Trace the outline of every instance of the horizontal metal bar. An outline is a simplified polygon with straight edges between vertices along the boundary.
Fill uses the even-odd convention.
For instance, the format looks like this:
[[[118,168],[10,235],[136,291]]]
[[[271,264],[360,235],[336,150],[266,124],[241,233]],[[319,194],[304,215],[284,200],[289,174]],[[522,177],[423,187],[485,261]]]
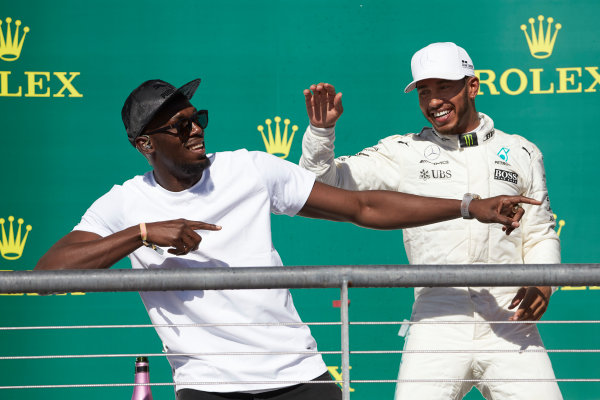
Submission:
[[[201,327],[230,326],[243,326],[243,327],[256,326],[338,326],[342,324],[341,322],[291,322],[289,323],[209,323],[187,324],[138,324],[116,325],[75,325],[43,326],[16,326],[4,327],[0,326],[0,331],[37,330],[98,329],[108,329],[157,328],[170,327],[186,328]],[[547,325],[556,324],[600,324],[600,320],[547,320],[525,321],[437,321],[409,321],[382,321],[354,322],[350,321],[349,325],[363,326],[386,325],[445,325],[452,324],[475,325],[518,324],[543,324]]]
[[[13,360],[46,360],[69,359],[102,358],[125,358],[148,357],[185,357],[208,356],[225,356],[229,357],[246,356],[271,355],[287,355],[291,354],[312,355],[333,355],[342,354],[341,350],[337,351],[297,351],[293,352],[285,351],[240,352],[221,352],[191,353],[148,353],[142,354],[138,353],[132,354],[92,354],[70,355],[45,355],[23,356],[0,356],[0,361]]]
[[[338,326],[342,324],[341,322],[290,322],[268,323],[208,323],[186,324],[138,324],[116,325],[79,325],[39,326],[26,326],[0,327],[0,331],[31,330],[49,330],[72,329],[119,329],[142,328],[163,328],[168,327],[187,328],[208,327],[243,326],[241,327],[260,326]],[[532,323],[540,321],[527,321]]]
[[[305,351],[285,352],[281,351],[245,352],[217,352],[195,353],[142,353],[120,354],[86,354],[64,355],[43,355],[21,356],[0,356],[0,361],[29,360],[55,360],[101,358],[125,358],[148,357],[177,357],[224,356],[229,357],[246,356],[269,355],[287,355],[291,354],[312,355],[336,355],[343,354],[342,350],[336,351]],[[441,349],[431,350],[349,350],[348,354],[356,355],[397,354],[460,354],[464,353],[473,354],[543,353],[580,354],[595,354],[600,353],[600,349],[542,349],[508,349],[504,350],[498,349],[459,349],[445,350]]]
[[[478,264],[474,265],[393,265],[261,267],[175,269],[132,270],[128,269],[102,270],[9,271],[0,273],[0,293],[39,293],[149,291],[231,289],[304,288],[340,288],[345,279],[350,287],[419,287],[423,286],[442,287],[465,286],[557,286],[561,285],[576,286],[600,285],[600,264],[564,264],[538,265]]]

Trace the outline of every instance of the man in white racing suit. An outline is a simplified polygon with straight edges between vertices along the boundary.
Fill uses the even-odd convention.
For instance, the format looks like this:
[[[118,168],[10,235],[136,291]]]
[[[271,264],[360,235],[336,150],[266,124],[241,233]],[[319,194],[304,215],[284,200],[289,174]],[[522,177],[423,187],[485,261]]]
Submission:
[[[424,128],[418,133],[390,136],[352,156],[334,158],[335,123],[343,111],[341,96],[331,84],[319,83],[304,91],[310,122],[303,139],[301,166],[316,173],[321,182],[352,190],[385,189],[427,196],[459,197],[466,193],[462,204],[468,205],[472,198],[511,194],[525,195],[544,202],[540,207],[523,206],[525,210],[520,229],[508,233],[498,225],[485,225],[466,218],[403,230],[404,245],[411,264],[475,264],[560,263],[560,242],[554,230],[555,224],[548,197],[542,154],[534,144],[520,136],[507,134],[495,128],[492,118],[476,111],[475,100],[479,87],[472,62],[465,50],[453,43],[434,43],[415,53],[411,63],[413,79],[404,92],[417,89],[421,111],[432,126]],[[461,399],[475,385],[487,399],[563,399],[535,323],[488,323],[484,321],[536,321],[545,312],[552,291],[550,287],[431,287],[416,288],[412,320],[429,323],[411,325],[404,350],[416,351],[403,354],[395,399]],[[449,353],[419,353],[418,350],[445,350]],[[452,324],[448,321],[465,321],[473,323]]]

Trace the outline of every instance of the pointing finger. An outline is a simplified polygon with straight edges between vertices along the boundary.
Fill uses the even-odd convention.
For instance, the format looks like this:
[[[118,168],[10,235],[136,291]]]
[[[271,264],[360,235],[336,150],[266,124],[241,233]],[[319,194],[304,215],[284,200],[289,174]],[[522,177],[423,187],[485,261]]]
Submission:
[[[518,203],[523,203],[535,205],[541,205],[542,203],[543,202],[528,197],[520,196],[511,196],[510,199],[512,201],[518,205]]]
[[[194,221],[190,223],[190,227],[194,230],[204,230],[217,231],[222,229],[222,227],[218,225],[205,223],[205,222],[198,221]]]

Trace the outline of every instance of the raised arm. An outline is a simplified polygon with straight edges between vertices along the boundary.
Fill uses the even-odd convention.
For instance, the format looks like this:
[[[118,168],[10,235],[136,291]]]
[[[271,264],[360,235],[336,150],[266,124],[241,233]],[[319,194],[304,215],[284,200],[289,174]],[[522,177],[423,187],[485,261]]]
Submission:
[[[80,231],[72,231],[57,242],[41,257],[34,269],[39,270],[70,269],[97,269],[108,268],[143,245],[141,228],[138,224],[105,237],[90,232]],[[168,251],[173,254],[182,255],[197,249],[202,238],[195,230],[221,230],[219,226],[198,221],[178,220],[165,221],[145,224],[146,232],[146,242],[160,246],[171,247]]]
[[[382,174],[373,174],[372,171],[397,171],[397,154],[389,147],[390,143],[380,142],[377,146],[364,149],[354,156],[335,158],[334,147],[336,133],[334,128],[335,124],[343,112],[341,93],[337,93],[333,85],[325,83],[320,83],[304,90],[307,113],[310,123],[302,139],[302,155],[299,161],[299,166],[316,174],[318,181],[334,186],[349,190],[364,190],[368,189],[395,190],[400,182],[400,175],[396,173]]]
[[[298,214],[302,216],[337,221],[351,222],[357,225],[375,229],[396,229],[407,228],[434,223],[461,217],[461,200],[444,199],[425,197],[390,191],[347,191],[316,182],[306,203]],[[539,205],[539,201],[520,196],[498,196],[493,198],[474,200],[470,203],[469,212],[474,218],[484,223],[498,223],[503,224],[508,233],[519,226],[519,221],[523,215],[523,209],[518,207],[519,203]]]

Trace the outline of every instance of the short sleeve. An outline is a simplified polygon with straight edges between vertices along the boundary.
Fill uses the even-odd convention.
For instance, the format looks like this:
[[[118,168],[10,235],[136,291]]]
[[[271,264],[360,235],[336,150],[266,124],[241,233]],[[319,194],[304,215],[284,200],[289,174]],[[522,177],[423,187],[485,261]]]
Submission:
[[[115,185],[111,190],[93,203],[86,212],[79,223],[72,230],[91,232],[104,237],[108,236],[123,229],[122,224],[123,219],[121,215],[123,202],[122,195],[122,186]]]
[[[312,190],[315,180],[315,174],[300,167],[292,163],[266,153],[257,151],[248,153],[259,173],[260,179],[262,179],[269,193],[271,201],[271,211],[276,214],[285,214],[291,216],[296,215],[302,208],[306,202]]]

